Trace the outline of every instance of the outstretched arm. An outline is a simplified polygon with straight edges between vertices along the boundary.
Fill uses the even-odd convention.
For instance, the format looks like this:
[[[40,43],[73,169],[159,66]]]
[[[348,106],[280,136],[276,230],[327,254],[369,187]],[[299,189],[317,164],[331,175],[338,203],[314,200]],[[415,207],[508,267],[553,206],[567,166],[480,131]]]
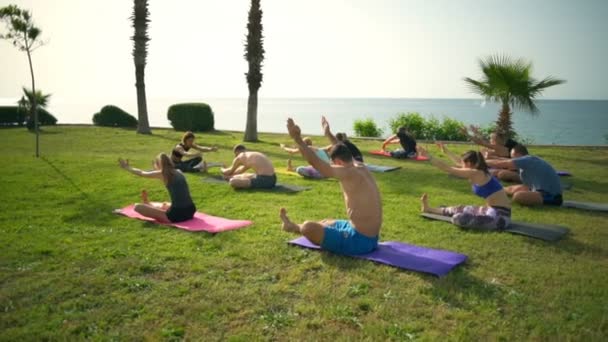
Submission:
[[[214,152],[218,150],[218,148],[214,146],[212,147],[206,147],[195,144],[193,144],[193,148],[201,152]]]
[[[124,169],[133,174],[144,177],[149,178],[162,178],[162,172],[159,170],[148,171],[144,171],[140,169],[131,167],[128,160],[124,160],[121,158],[118,159],[120,167]]]
[[[287,147],[283,144],[280,144],[281,149],[282,149],[287,152],[291,154],[299,152],[299,149],[297,148],[293,148]]]
[[[383,142],[382,146],[382,150],[385,150],[385,148],[387,145],[395,143],[399,141],[397,135],[392,135]]]
[[[325,117],[326,116],[322,116],[322,125],[324,132],[325,136],[329,139],[330,143],[333,145],[337,144],[338,142],[337,138],[334,136],[330,129],[329,123]]]
[[[518,167],[516,166],[514,161],[510,159],[503,160],[499,160],[493,159],[495,160],[486,160],[486,164],[490,167],[498,168],[503,169],[508,169],[512,170],[514,169],[518,169]]]
[[[308,162],[312,166],[320,172],[323,176],[328,177],[334,177],[334,172],[332,167],[318,157],[314,150],[307,146],[302,139],[300,129],[290,117],[287,121],[287,128],[290,135],[298,146],[299,150],[303,156]]]
[[[175,148],[181,155],[190,158],[196,157],[201,155],[202,154],[198,151],[186,151],[183,147],[179,146]],[[198,149],[194,146],[193,144],[193,149]]]
[[[429,162],[434,166],[448,173],[452,174],[461,178],[469,178],[475,174],[475,170],[459,168],[450,166],[446,163],[438,159],[433,158],[422,146],[417,146],[419,155],[428,157]]]

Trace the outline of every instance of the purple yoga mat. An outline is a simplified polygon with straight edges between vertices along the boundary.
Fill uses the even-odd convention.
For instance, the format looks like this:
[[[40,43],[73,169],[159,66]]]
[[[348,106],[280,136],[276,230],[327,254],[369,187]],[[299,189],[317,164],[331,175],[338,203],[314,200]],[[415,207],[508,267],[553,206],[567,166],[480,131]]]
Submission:
[[[467,256],[462,254],[444,250],[434,249],[411,245],[399,242],[389,241],[379,243],[378,248],[370,253],[361,255],[348,255],[352,257],[369,260],[388,265],[404,269],[433,274],[440,277],[446,275],[455,267],[467,260]],[[305,237],[300,237],[287,243],[295,245],[307,248],[319,250],[320,247],[312,243]]]

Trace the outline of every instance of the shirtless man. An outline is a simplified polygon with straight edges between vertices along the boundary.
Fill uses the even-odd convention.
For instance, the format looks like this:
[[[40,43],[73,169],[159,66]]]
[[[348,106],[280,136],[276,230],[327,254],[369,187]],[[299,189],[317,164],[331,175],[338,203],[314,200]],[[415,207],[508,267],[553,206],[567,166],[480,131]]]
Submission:
[[[271,161],[263,154],[259,152],[255,152],[247,151],[245,146],[238,144],[233,149],[235,157],[230,167],[221,169],[225,179],[229,180],[230,185],[234,188],[264,188],[268,189],[273,188],[276,184],[276,176],[274,168]],[[256,173],[243,173],[249,169],[253,169]]]
[[[337,253],[346,254],[364,254],[373,251],[377,246],[382,220],[382,210],[380,194],[375,181],[365,165],[353,162],[353,158],[349,149],[343,144],[335,144],[330,151],[330,156],[333,161],[332,165],[325,163],[306,145],[301,136],[300,129],[290,117],[287,122],[287,128],[305,159],[325,176],[337,178],[340,182],[343,192],[347,213],[349,220],[342,220],[326,219],[319,222],[307,221],[301,224],[297,224],[289,220],[285,207],[280,209],[280,217],[283,223],[282,228],[286,231],[304,235],[308,240],[326,250]],[[324,129],[328,128],[329,124],[324,119],[323,123]]]

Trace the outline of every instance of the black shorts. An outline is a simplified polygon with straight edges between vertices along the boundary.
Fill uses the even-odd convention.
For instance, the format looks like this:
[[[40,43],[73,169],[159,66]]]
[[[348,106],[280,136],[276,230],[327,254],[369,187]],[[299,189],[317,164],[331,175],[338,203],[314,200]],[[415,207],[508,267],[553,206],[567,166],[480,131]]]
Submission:
[[[196,210],[196,206],[192,205],[188,207],[175,207],[171,206],[166,212],[167,218],[172,222],[179,222],[186,221],[192,219]]]
[[[552,194],[542,190],[537,190],[542,196],[544,205],[550,205],[561,206],[563,202],[563,199],[561,194]]]
[[[274,174],[270,176],[266,175],[256,175],[256,177],[252,179],[251,180],[251,188],[261,188],[270,189],[275,187],[277,178],[275,174]]]

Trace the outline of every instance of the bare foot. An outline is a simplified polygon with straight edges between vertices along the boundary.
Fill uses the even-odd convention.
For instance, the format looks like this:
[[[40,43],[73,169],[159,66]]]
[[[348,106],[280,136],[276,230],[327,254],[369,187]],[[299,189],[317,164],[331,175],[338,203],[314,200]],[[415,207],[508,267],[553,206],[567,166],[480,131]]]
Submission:
[[[283,223],[282,224],[282,228],[283,230],[288,232],[299,233],[300,231],[300,227],[296,224],[290,221],[288,217],[287,216],[287,212],[285,208],[281,208],[280,211],[280,217]]]
[[[421,205],[422,203],[421,210],[423,212],[427,212],[429,207],[428,202],[428,195],[425,193],[424,193],[421,198]]]
[[[145,204],[150,204],[150,202],[148,198],[148,194],[146,190],[142,190],[141,195],[142,202]]]
[[[288,159],[287,164],[287,171],[292,171],[292,173],[295,169],[293,168],[292,161],[291,159]]]

